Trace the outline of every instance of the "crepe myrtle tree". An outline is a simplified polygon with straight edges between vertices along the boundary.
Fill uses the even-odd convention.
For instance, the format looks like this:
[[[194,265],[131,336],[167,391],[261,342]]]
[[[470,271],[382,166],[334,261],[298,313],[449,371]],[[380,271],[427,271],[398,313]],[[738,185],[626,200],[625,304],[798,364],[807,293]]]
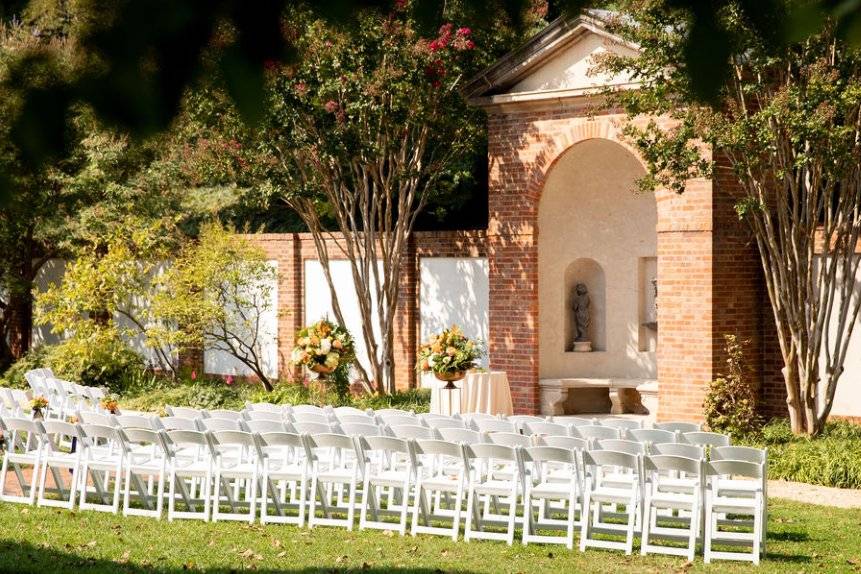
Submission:
[[[368,350],[368,368],[355,363],[366,390],[389,393],[395,389],[393,351],[395,318],[399,297],[399,282],[416,219],[432,197],[469,172],[463,161],[480,133],[480,125],[458,91],[475,48],[470,29],[446,22],[434,37],[421,37],[407,11],[397,9],[389,13],[366,11],[354,27],[334,28],[319,20],[309,20],[296,25],[294,44],[301,53],[297,66],[270,69],[269,115],[258,139],[266,148],[266,185],[300,215],[312,236],[331,294],[334,314],[340,324],[345,324],[342,299],[329,265],[334,258],[348,260],[362,322],[362,337]]]
[[[654,121],[639,129],[629,123],[626,131],[648,164],[648,174],[639,181],[643,189],[668,188],[683,193],[686,179],[729,169],[741,187],[735,207],[740,219],[747,222],[757,245],[781,350],[789,416],[794,433],[820,434],[831,409],[859,312],[857,245],[861,228],[861,58],[857,49],[840,38],[840,21],[825,20],[816,32],[797,41],[775,42],[763,38],[735,2],[729,2],[715,15],[729,34],[725,53],[732,70],[719,89],[720,96],[712,105],[701,104],[678,57],[691,28],[689,14],[659,0],[626,0],[618,4],[622,15],[611,21],[611,30],[643,48],[637,59],[609,56],[597,65],[605,71],[630,74],[641,83],[639,89],[607,94],[633,117],[644,114],[672,117],[677,127],[663,131]],[[791,14],[797,4],[789,1],[775,4],[780,11]],[[701,145],[710,146],[714,160],[705,161]]]

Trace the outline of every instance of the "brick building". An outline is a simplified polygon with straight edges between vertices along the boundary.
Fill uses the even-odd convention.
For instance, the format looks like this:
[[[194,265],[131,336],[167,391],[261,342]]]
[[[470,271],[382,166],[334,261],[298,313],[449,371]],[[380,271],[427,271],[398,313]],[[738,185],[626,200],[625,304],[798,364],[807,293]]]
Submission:
[[[402,388],[434,383],[416,379],[414,357],[421,339],[455,322],[469,334],[488,341],[487,367],[507,372],[517,412],[553,414],[644,408],[659,419],[701,419],[705,388],[725,367],[724,334],[751,340],[746,355],[766,414],[785,414],[781,362],[755,244],[733,209],[739,185],[720,155],[712,179],[690,179],[684,193],[636,194],[635,180],[646,172],[642,161],[624,136],[625,115],[602,104],[597,92],[609,85],[621,89],[637,88],[628,78],[603,76],[590,72],[596,55],[610,50],[634,56],[637,49],[608,34],[598,17],[558,20],[474,79],[467,87],[472,103],[488,112],[489,220],[487,230],[418,232],[410,243],[402,286],[395,341],[396,384]],[[277,335],[278,370],[285,376],[294,331],[332,308],[311,238],[303,234],[253,235],[279,268]],[[861,372],[861,342],[853,340],[832,413],[845,417],[858,417],[858,392],[849,381]],[[591,303],[590,352],[573,352],[573,291],[579,282],[587,286]],[[347,327],[357,335],[361,325],[349,302],[352,290],[346,262],[336,260],[339,298],[350,316]],[[655,118],[661,126],[672,127],[668,119]]]

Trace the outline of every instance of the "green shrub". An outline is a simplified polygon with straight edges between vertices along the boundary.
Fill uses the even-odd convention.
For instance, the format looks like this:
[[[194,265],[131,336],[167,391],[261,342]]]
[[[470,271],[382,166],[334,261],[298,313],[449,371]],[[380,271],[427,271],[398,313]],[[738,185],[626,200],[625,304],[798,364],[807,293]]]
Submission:
[[[768,445],[779,445],[795,441],[798,437],[792,432],[788,419],[774,419],[762,427],[760,431],[761,440]]]
[[[66,379],[90,386],[105,387],[113,393],[121,394],[127,386],[133,386],[146,376],[146,366],[143,358],[123,341],[116,338],[108,331],[104,331],[88,341],[77,339],[70,339],[50,348],[45,361],[58,377]]]
[[[758,434],[747,438],[747,444],[769,448],[769,478],[800,482],[840,488],[861,488],[861,427],[844,421],[831,421],[827,423],[823,432],[819,437],[811,438],[805,435],[792,434],[788,419],[774,419],[762,427]]]
[[[744,361],[744,351],[747,341],[739,341],[735,335],[725,335],[725,349],[728,356],[727,363],[728,373],[716,379],[710,383],[703,407],[707,424],[712,431],[726,433],[737,439],[755,433],[760,423],[756,410],[756,391],[746,379],[746,369]]]
[[[201,380],[167,380],[153,377],[127,388],[120,398],[120,409],[162,412],[165,405],[180,406],[207,409],[221,408],[238,410],[244,407],[246,401],[283,404],[351,405],[361,409],[396,408],[426,413],[429,409],[429,390],[411,390],[388,396],[372,396],[346,397],[340,401],[336,392],[329,386],[312,382],[307,385],[297,382],[283,382],[276,384],[272,392],[267,392],[258,384],[238,382],[228,386],[222,378],[207,377]]]
[[[42,345],[33,349],[26,355],[11,365],[3,375],[0,381],[0,386],[4,386],[21,389],[28,389],[29,385],[25,378],[25,373],[33,369],[45,367],[49,348],[47,345]]]

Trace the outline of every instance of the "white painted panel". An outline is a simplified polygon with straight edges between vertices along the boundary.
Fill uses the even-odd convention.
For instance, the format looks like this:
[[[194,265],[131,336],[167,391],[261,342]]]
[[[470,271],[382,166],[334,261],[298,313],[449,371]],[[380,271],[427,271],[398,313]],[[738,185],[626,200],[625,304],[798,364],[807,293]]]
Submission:
[[[278,285],[277,274],[278,266],[277,261],[272,260],[267,262],[276,272],[268,286],[270,296],[270,300],[261,314],[260,321],[260,332],[258,344],[265,373],[271,378],[278,376]],[[222,351],[211,349],[204,349],[204,366],[207,373],[213,374],[252,375],[252,371],[237,359]]]
[[[34,282],[34,286],[37,292],[43,292],[47,290],[51,284],[61,284],[65,270],[65,261],[61,259],[51,259],[44,263],[37,273]],[[32,341],[34,347],[44,344],[51,345],[59,343],[60,337],[51,332],[51,325],[36,325],[35,321],[32,330]]]
[[[466,336],[487,342],[489,333],[489,266],[486,258],[420,258],[420,329],[421,341],[426,341],[433,335],[455,324],[460,326]],[[426,387],[434,380],[432,376],[426,375],[422,377],[422,386]],[[487,356],[482,359],[482,366],[487,366]]]
[[[856,417],[861,416],[861,326],[857,321],[850,339],[844,364],[844,371],[838,381],[831,413],[832,415],[852,416]],[[825,397],[825,387],[827,383],[825,342],[824,340],[820,361],[820,396]],[[828,341],[833,350],[835,343],[835,336],[838,328],[837,311],[841,299],[838,294],[834,303],[835,315],[831,322],[830,337]],[[861,296],[861,281],[856,277],[855,297]]]
[[[330,261],[329,267],[336,289],[337,296],[346,327],[354,339],[358,361],[365,369],[369,369],[368,351],[363,339],[362,328],[363,323],[353,280],[350,262],[345,260]],[[308,325],[324,318],[337,322],[333,309],[331,294],[321,263],[317,260],[309,260],[304,261],[304,291],[305,297],[304,324]],[[378,314],[373,312],[373,326],[375,337],[379,340]],[[372,301],[372,308],[376,309],[376,297]]]

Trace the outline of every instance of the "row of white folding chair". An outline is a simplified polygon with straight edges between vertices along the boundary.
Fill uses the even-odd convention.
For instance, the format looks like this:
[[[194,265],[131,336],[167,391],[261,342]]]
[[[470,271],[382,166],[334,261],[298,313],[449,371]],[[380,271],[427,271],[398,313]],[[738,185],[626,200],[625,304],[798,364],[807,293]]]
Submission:
[[[50,369],[43,368],[41,369],[34,369],[25,373],[25,377],[33,392],[33,396],[44,396],[50,404],[45,415],[60,418],[66,417],[71,411],[87,405],[93,408],[98,408],[101,400],[106,396],[103,389],[79,384],[57,378]]]
[[[243,462],[238,456],[228,469],[224,469],[218,464],[213,471],[212,463],[223,456],[210,442],[206,442],[207,437],[227,437],[221,443],[250,449],[254,444],[250,434],[238,431],[221,431],[214,433],[202,433],[194,431],[174,431],[170,433],[155,433],[151,431],[139,431],[149,432],[154,436],[170,436],[177,446],[211,447],[208,468],[205,461],[194,458],[178,469],[176,462],[172,463],[170,472],[169,517],[201,517],[208,519],[211,505],[213,519],[225,518],[230,519],[254,520],[255,514],[256,481],[260,470],[259,463],[270,459],[258,448],[259,455]],[[549,482],[550,474],[534,491],[525,480],[523,463],[515,457],[507,457],[504,453],[528,451],[531,447],[521,441],[531,439],[515,434],[497,433],[488,437],[492,442],[468,446],[461,443],[466,460],[471,458],[465,454],[472,451],[474,459],[486,458],[484,478],[471,482],[468,493],[466,539],[480,537],[501,538],[511,542],[513,537],[517,496],[524,495],[524,541],[551,541],[544,536],[534,538],[530,521],[533,517],[530,496],[546,499],[558,498],[559,490],[558,482]],[[395,508],[401,515],[399,530],[404,531],[406,522],[406,506],[409,501],[409,481],[411,476],[418,478],[414,470],[401,470],[399,475],[389,468],[385,473],[376,475],[363,466],[371,462],[364,452],[357,449],[358,459],[345,456],[324,459],[311,453],[306,460],[312,461],[311,476],[311,493],[314,498],[310,501],[309,526],[317,524],[340,524],[352,529],[353,515],[356,505],[356,488],[359,475],[364,474],[365,480],[360,523],[361,527],[389,527],[390,524],[366,519],[369,508],[376,515],[380,510],[374,503],[374,494],[370,489],[382,486],[394,487],[404,483],[401,506]],[[569,486],[575,497],[578,490],[584,494],[583,504],[585,521],[581,521],[581,549],[591,545],[618,547],[604,541],[594,539],[589,536],[595,528],[607,527],[596,520],[600,517],[600,505],[605,503],[624,504],[628,510],[628,523],[626,529],[626,541],[621,547],[630,553],[638,510],[645,507],[647,513],[643,521],[643,552],[661,550],[649,546],[650,525],[649,510],[652,506],[663,509],[689,510],[693,516],[697,516],[702,502],[697,487],[680,493],[678,478],[674,477],[669,497],[660,488],[661,474],[656,471],[673,469],[659,464],[654,468],[655,474],[649,481],[635,480],[620,481],[614,478],[609,489],[599,479],[601,475],[598,471],[585,472],[586,487],[578,486],[580,478],[576,470],[570,475]],[[97,425],[86,425],[86,430],[76,437],[84,443],[84,451],[81,508],[111,509],[116,512],[119,499],[119,474],[122,466],[117,457],[93,441],[97,439],[117,439],[112,433],[122,436],[123,431]],[[725,515],[731,511],[726,509],[730,504],[733,512],[740,512],[753,504],[754,526],[754,552],[750,558],[758,561],[759,538],[763,536],[764,507],[764,490],[749,481],[742,487],[737,486],[736,481],[715,489],[714,504],[715,511]],[[592,466],[612,467],[615,477],[619,468],[628,468],[630,477],[641,477],[652,468],[647,466],[637,467],[620,463],[633,457],[641,462],[651,460],[640,453],[622,452],[642,445],[628,441],[606,440],[600,446],[619,450],[584,451],[584,463],[586,467]],[[386,445],[403,444],[410,441],[395,438],[370,436],[358,439],[327,433],[314,438],[304,435],[309,454],[316,449],[332,449],[349,450],[358,444],[367,445],[368,450],[381,449]],[[80,455],[63,453],[46,438],[46,457],[41,474],[39,502],[46,503],[44,497],[45,479],[49,467],[57,477],[56,468],[66,468],[72,471],[73,475],[68,505],[74,505],[74,492],[77,474],[81,469]],[[202,482],[202,501],[204,508],[202,515],[193,510],[180,514],[173,509],[177,476],[192,479],[192,488],[196,478]],[[86,502],[88,469],[105,472],[104,488],[108,486],[108,478],[112,469],[116,478],[112,505]],[[233,507],[236,501],[230,498],[229,488],[224,491],[226,499],[220,492],[224,478],[245,480],[249,509],[247,513],[222,513],[219,506],[223,498]],[[508,523],[504,534],[483,532],[483,524],[498,519],[486,511],[490,498],[508,498],[510,508],[506,518]],[[544,458],[538,457],[543,462],[553,461],[546,457],[552,448],[569,453],[562,459],[554,462],[577,466],[575,451],[569,448],[576,439],[572,437],[541,437],[541,441],[545,446],[539,448]],[[717,468],[740,466],[731,461],[723,460],[729,456],[749,456],[754,450],[742,451],[737,446],[723,452],[719,447],[714,451],[718,455]],[[346,486],[349,492],[346,506],[340,506],[331,500],[331,489],[324,491],[317,487],[320,482],[330,485]],[[75,434],[74,425],[57,421],[46,421],[45,435]],[[422,496],[420,487],[414,500],[413,517],[413,530],[417,530],[420,507],[426,523],[428,519],[427,502]],[[346,511],[347,519],[339,519],[327,517],[317,518],[315,512],[317,498],[328,516],[329,506]],[[160,514],[161,493],[164,489],[164,468],[152,464],[149,458],[142,463],[154,472],[159,469],[158,498],[158,509]],[[271,484],[264,482],[263,505],[264,521],[266,500],[271,496],[273,504],[280,505]],[[652,497],[644,503],[641,499],[626,498],[636,491],[642,493],[646,483],[652,485]],[[702,459],[686,458],[673,454],[667,454],[659,450],[655,460],[666,462],[680,459],[689,461]],[[689,525],[691,544],[695,544],[699,526],[699,520],[690,519]],[[510,477],[506,483],[497,471],[499,461],[509,461],[506,471]],[[569,506],[568,535],[566,542],[570,547],[574,506]],[[717,518],[708,513],[707,531],[713,533],[717,527]],[[723,554],[711,552],[706,558],[738,558],[739,553]],[[129,509],[128,502],[131,477],[127,473],[126,480],[125,509]],[[753,503],[747,502],[752,498],[738,499],[738,488],[743,488],[745,493],[752,494]],[[764,484],[764,469],[765,461],[763,456],[759,464],[750,463],[758,468]],[[676,450],[697,447],[675,443],[666,445]],[[485,510],[483,514],[478,511],[477,500],[482,497],[485,501]],[[685,473],[687,479],[692,472],[690,465],[674,469]],[[165,460],[177,457],[165,445]],[[15,462],[14,456],[4,461],[3,476],[5,481],[7,462]],[[303,493],[307,475],[298,476]],[[118,458],[133,452],[127,444]],[[589,500],[598,504],[593,519]],[[298,474],[294,464],[287,474],[295,478]],[[18,424],[35,425],[39,424],[17,418]],[[92,476],[94,487],[97,491],[100,478]],[[434,443],[442,442],[435,439],[418,439],[418,443],[424,441]],[[212,494],[208,490],[213,479],[216,493]],[[303,504],[300,499],[300,515],[297,519],[301,525]],[[598,464],[594,461],[612,460],[612,464]],[[628,492],[621,492],[620,484],[628,486]],[[711,541],[707,534],[706,547],[708,553]],[[138,493],[145,497],[145,489],[138,487]],[[291,464],[282,464],[279,468],[283,471]],[[96,492],[100,497],[105,500],[105,492]],[[456,521],[452,528],[456,538],[457,528]],[[407,455],[403,449],[389,449]],[[538,525],[543,527],[541,516],[539,511]],[[425,488],[433,487],[434,483],[430,480]],[[188,493],[183,495],[191,507]],[[472,432],[465,429],[451,429],[461,432]],[[540,480],[542,473],[538,472],[534,476]],[[273,433],[276,437],[284,435],[288,433]],[[459,513],[459,506],[456,502],[455,514]],[[725,473],[718,476],[726,482]],[[731,533],[738,540],[741,534]],[[279,446],[280,442],[276,441],[270,446]],[[698,484],[702,484],[701,477],[697,476]],[[28,432],[36,432],[34,425]],[[561,442],[563,447],[552,446]],[[518,490],[517,481],[522,483]],[[413,466],[420,466],[414,460]],[[694,547],[689,545],[688,552]],[[584,446],[575,442],[575,446]],[[678,553],[672,549],[669,553]]]

